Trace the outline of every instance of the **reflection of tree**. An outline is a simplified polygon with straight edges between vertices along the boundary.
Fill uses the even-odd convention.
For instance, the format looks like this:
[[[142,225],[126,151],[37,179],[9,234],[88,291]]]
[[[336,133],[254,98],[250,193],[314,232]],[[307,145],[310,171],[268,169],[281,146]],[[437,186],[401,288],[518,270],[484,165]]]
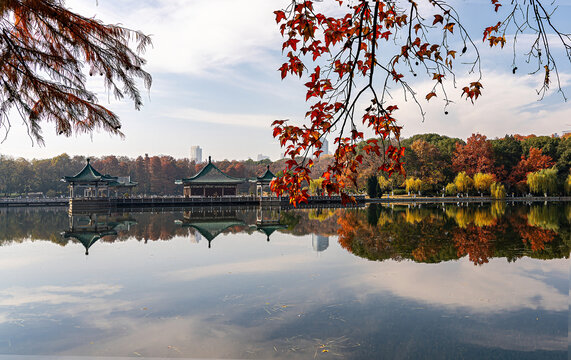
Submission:
[[[290,233],[298,236],[302,235],[317,234],[327,236],[336,235],[338,226],[337,221],[338,216],[345,210],[339,209],[296,209],[296,210],[281,211],[280,223],[289,226],[282,232]]]
[[[528,225],[538,227],[548,230],[552,230],[556,232],[559,230],[559,223],[560,209],[553,206],[542,206],[532,205],[529,210],[527,217]]]
[[[461,257],[468,254],[470,260],[476,265],[481,265],[488,262],[488,259],[494,255],[494,247],[495,233],[499,230],[497,226],[482,226],[472,225],[465,228],[461,228],[456,230],[453,237],[458,256]]]
[[[493,204],[491,208],[485,207],[472,208],[470,207],[448,207],[446,210],[446,215],[455,220],[459,227],[466,229],[472,224],[478,227],[494,225],[502,213],[497,209],[497,205]]]
[[[48,240],[61,245],[65,245],[68,240],[60,237],[59,233],[68,227],[68,218],[67,213],[58,208],[48,209],[33,209],[27,208],[25,209],[2,209],[0,212],[0,245],[4,245],[12,242],[22,242],[26,240]]]
[[[570,204],[564,204],[506,207],[504,202],[476,207],[450,207],[444,208],[432,206],[410,207],[395,206],[391,208],[374,203],[365,210],[348,209],[326,210],[296,210],[280,211],[280,223],[290,227],[278,231],[298,236],[312,234],[329,236],[337,234],[342,247],[356,255],[373,260],[393,259],[398,261],[405,259],[429,263],[451,260],[467,255],[471,262],[481,265],[493,257],[502,257],[511,262],[525,256],[544,259],[569,257],[571,245],[571,231],[569,224]],[[70,240],[59,235],[69,227],[68,214],[60,209],[3,209],[0,213],[0,245],[31,240],[45,240],[65,246]],[[175,221],[184,217],[181,212],[150,213],[108,214],[110,221],[119,223],[127,219],[137,224],[128,228],[115,228],[117,235],[107,236],[97,241],[111,242],[135,239],[139,241],[158,240],[168,240],[177,237],[187,237],[196,230],[179,226]],[[239,210],[237,218],[247,224],[256,224],[256,212],[252,210]],[[223,233],[253,233],[256,227],[234,226],[226,229]]]
[[[509,262],[525,256],[537,258],[561,258],[569,256],[569,241],[565,242],[564,237],[553,231],[529,225],[526,216],[526,208],[506,208],[505,204],[476,207],[453,207],[446,209],[446,216],[442,216],[442,210],[437,208],[400,208],[396,207],[392,210],[379,205],[371,206],[366,211],[352,210],[341,213],[338,219],[339,228],[338,232],[340,245],[351,253],[371,260],[406,259],[429,263],[457,259],[465,255],[476,265],[487,263],[492,257],[505,257]],[[562,232],[564,227],[559,227]]]
[[[434,212],[429,216],[422,217],[422,213],[429,213],[424,210],[416,209],[401,211],[395,211],[391,216],[393,221],[379,222],[374,225],[370,224],[368,217],[373,212],[377,212],[378,208],[368,208],[369,215],[362,211],[354,210],[346,211],[340,215],[338,221],[339,227],[338,232],[340,245],[356,255],[373,260],[393,259],[398,261],[406,258],[426,262],[437,262],[456,258],[454,249],[450,239],[451,235],[446,229],[446,219]],[[384,218],[389,214],[391,210],[382,210],[379,215],[379,219]],[[408,222],[412,216],[416,222]]]

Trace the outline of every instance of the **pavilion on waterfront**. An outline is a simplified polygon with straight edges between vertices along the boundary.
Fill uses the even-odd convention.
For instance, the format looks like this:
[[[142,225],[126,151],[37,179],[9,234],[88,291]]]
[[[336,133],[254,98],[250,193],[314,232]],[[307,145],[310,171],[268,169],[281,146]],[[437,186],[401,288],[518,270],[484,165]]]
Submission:
[[[256,182],[256,196],[263,197],[264,188],[266,187],[268,192],[271,193],[271,189],[270,186],[271,182],[275,177],[275,175],[270,171],[269,166],[268,164],[265,173],[261,176],[257,177]]]
[[[79,173],[74,176],[64,176],[61,180],[68,183],[70,192],[69,195],[71,199],[78,198],[108,198],[112,195],[117,196],[122,192],[126,190],[130,192],[132,188],[138,184],[137,182],[132,182],[129,177],[118,177],[107,175],[103,175],[93,168],[88,157],[87,162],[84,168]]]
[[[197,174],[189,178],[185,178],[175,181],[176,184],[184,186],[183,191],[184,198],[195,197],[215,197],[236,196],[238,193],[238,186],[248,182],[256,184],[256,196],[261,198],[265,190],[270,192],[270,183],[275,177],[268,167],[263,175],[252,179],[234,177],[226,174],[213,164],[209,155],[207,165]]]
[[[227,175],[212,163],[210,155],[209,157],[207,165],[197,174],[189,178],[184,178],[180,180],[176,180],[175,183],[184,186],[183,190],[183,194],[186,199],[192,196],[209,197],[236,196],[238,191],[237,189],[239,185],[245,183],[247,180],[243,178],[238,178]]]

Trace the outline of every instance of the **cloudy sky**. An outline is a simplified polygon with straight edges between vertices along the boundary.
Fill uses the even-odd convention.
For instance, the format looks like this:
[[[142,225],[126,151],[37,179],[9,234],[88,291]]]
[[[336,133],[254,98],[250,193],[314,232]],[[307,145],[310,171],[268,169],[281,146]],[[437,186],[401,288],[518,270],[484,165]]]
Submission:
[[[65,152],[71,155],[100,156],[112,154],[133,157],[147,153],[151,155],[171,155],[177,158],[188,157],[191,145],[201,145],[204,157],[210,155],[216,160],[257,158],[258,154],[269,155],[274,161],[283,153],[272,136],[271,124],[274,119],[302,120],[307,107],[303,81],[287,78],[282,81],[277,70],[283,61],[280,37],[273,12],[287,5],[289,0],[98,0],[66,0],[67,7],[84,15],[96,17],[106,23],[118,23],[151,35],[154,45],[144,54],[149,63],[146,69],[153,75],[153,86],[147,94],[142,111],[135,111],[132,103],[115,101],[95,79],[90,85],[92,89],[98,90],[100,101],[121,116],[125,140],[101,132],[67,138],[56,136],[54,128],[47,124],[42,127],[46,143],[44,148],[33,144],[20,120],[15,118],[7,138],[0,146],[0,154],[28,158],[48,158]],[[460,89],[451,87],[449,93],[453,103],[445,116],[441,98],[433,98],[430,103],[422,102],[426,114],[424,121],[414,103],[400,103],[397,115],[405,136],[433,132],[465,139],[476,131],[492,138],[514,133],[548,135],[571,129],[571,108],[553,88],[541,102],[536,92],[542,75],[529,75],[523,56],[517,57],[518,73],[512,75],[512,42],[502,50],[486,48],[480,41],[483,27],[491,25],[498,20],[489,6],[480,6],[488,1],[454,0],[455,6],[481,48],[484,95],[474,106],[460,97]],[[560,5],[552,19],[570,34],[571,26],[567,20],[571,13],[571,2]],[[567,96],[571,96],[571,65],[560,55],[559,62],[560,77]],[[474,80],[474,76],[457,70],[457,83],[462,85]],[[421,78],[413,85],[424,95],[431,82]],[[523,47],[531,38],[522,36],[517,43]],[[554,54],[562,55],[561,46],[554,45]],[[325,0],[322,6],[331,6],[332,0]],[[400,95],[395,88],[396,101]]]

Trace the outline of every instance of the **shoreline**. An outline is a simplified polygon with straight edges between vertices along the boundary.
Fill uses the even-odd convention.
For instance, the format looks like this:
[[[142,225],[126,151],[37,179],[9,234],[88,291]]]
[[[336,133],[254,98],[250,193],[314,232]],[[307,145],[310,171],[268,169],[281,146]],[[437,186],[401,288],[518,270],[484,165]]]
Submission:
[[[133,198],[123,199],[112,198],[100,199],[75,199],[71,201],[67,199],[0,199],[0,208],[23,207],[73,207],[85,209],[130,208],[174,207],[178,208],[200,206],[230,206],[243,205],[282,206],[288,208],[295,208],[289,202],[287,198],[278,198],[274,197],[260,198],[244,196],[246,197],[192,198],[168,197]],[[496,201],[525,203],[542,202],[571,202],[571,196],[543,196],[507,197],[503,199],[496,199],[489,197],[474,196],[470,197],[417,197],[405,196],[374,198],[368,198],[359,195],[356,199],[358,204],[365,204],[370,203],[377,204],[390,203],[388,204],[450,203],[462,204],[469,203],[488,203]],[[300,204],[299,208],[310,206],[326,207],[330,205],[336,206],[341,204],[341,198],[337,196],[330,197],[326,196],[309,197],[307,204]]]

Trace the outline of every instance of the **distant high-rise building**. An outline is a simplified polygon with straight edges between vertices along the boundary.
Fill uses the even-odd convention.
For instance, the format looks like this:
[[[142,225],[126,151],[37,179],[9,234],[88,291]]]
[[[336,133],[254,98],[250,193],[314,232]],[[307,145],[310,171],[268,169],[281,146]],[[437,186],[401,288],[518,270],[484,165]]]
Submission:
[[[191,146],[190,153],[190,161],[194,161],[196,163],[201,163],[202,161],[202,148],[201,150],[200,146]]]
[[[263,160],[270,159],[270,157],[262,154],[258,154],[257,156],[257,160],[259,161]]]
[[[324,152],[321,154],[325,155],[329,154],[329,146],[328,142],[326,138],[323,138],[322,143],[322,148],[320,149]]]

